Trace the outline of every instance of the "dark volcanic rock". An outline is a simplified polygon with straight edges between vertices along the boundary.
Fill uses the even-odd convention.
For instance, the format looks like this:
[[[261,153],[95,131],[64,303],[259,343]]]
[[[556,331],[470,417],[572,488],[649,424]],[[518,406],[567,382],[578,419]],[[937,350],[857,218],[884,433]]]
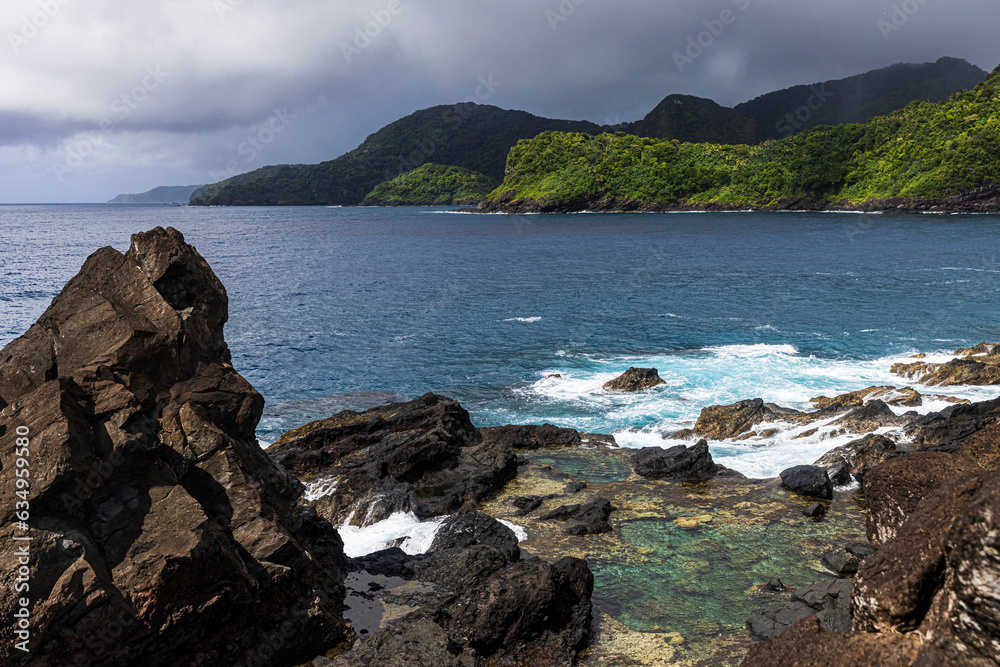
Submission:
[[[907,418],[896,416],[885,402],[876,400],[863,407],[856,408],[833,423],[843,427],[851,432],[862,434],[871,432],[886,426],[900,426],[907,422]]]
[[[319,499],[315,504],[320,513],[334,522],[342,522],[351,511],[355,511],[355,521],[364,524],[374,523],[400,511],[413,511],[420,519],[443,515],[473,506],[500,488],[516,475],[516,458],[510,445],[499,441],[482,442],[466,411],[455,401],[431,393],[414,401],[383,406],[360,413],[348,411],[289,432],[267,450],[272,458],[303,479],[337,479],[335,492]]]
[[[801,495],[823,499],[833,499],[833,486],[826,469],[814,466],[797,466],[780,472],[780,476],[783,486],[793,492]]]
[[[810,505],[803,511],[804,515],[810,518],[820,518],[824,517],[826,513],[826,509],[823,504],[819,502],[815,502]]]
[[[680,445],[666,449],[659,447],[644,448],[634,455],[632,460],[635,471],[641,476],[653,479],[673,479],[687,481],[698,481],[708,479],[716,475],[720,467],[715,464],[711,456],[707,442],[703,440],[690,448]]]
[[[515,449],[535,450],[562,447],[579,447],[583,439],[578,431],[566,428],[560,428],[550,424],[544,424],[540,426],[526,425],[511,425],[496,427],[479,428],[483,443],[490,443],[497,442]],[[611,436],[604,436],[613,440]]]
[[[765,402],[760,397],[727,405],[710,406],[702,410],[693,430],[696,435],[713,440],[723,440],[747,433],[753,426],[768,421],[796,419],[801,418],[804,413]]]
[[[941,364],[920,362],[893,365],[891,369],[892,373],[932,386],[977,385],[981,386],[1000,384],[1000,346],[984,343],[971,348],[958,349],[955,353],[957,358]]]
[[[329,650],[347,637],[341,613],[345,567],[342,542],[330,524],[296,502],[302,486],[261,452],[254,434],[264,404],[260,395],[233,369],[222,331],[229,312],[226,292],[203,258],[173,228],[134,235],[126,255],[108,247],[95,252],[26,334],[0,352],[0,434],[4,434],[0,480],[0,507],[4,508],[0,561],[16,563],[14,535],[24,535],[11,521],[15,506],[14,434],[19,427],[30,432],[31,494],[32,633],[29,662],[38,665],[241,665],[260,661],[285,665]],[[9,619],[15,607],[12,567],[0,574],[0,611]],[[12,665],[24,657],[7,639],[0,647],[0,662]]]
[[[766,642],[754,644],[741,667],[773,667],[787,665],[792,666],[797,665],[813,667],[846,667],[856,665],[869,665],[881,667],[908,667],[914,664],[918,651],[919,641],[913,636],[884,636],[852,633],[848,634],[826,630],[817,616],[807,616],[790,627],[783,633]]]
[[[659,377],[657,369],[629,368],[624,374],[604,384],[604,389],[614,392],[622,392],[631,393],[643,391],[666,383]]]
[[[611,513],[615,509],[607,499],[597,498],[588,503],[563,506],[539,516],[539,520],[557,520],[566,521],[570,523],[565,532],[570,535],[586,535],[607,533],[612,531],[612,527],[608,521]]]
[[[926,415],[912,422],[904,429],[904,433],[911,438],[916,446],[926,448],[949,444],[964,439],[981,430],[1000,421],[1000,398],[989,401],[966,405],[953,405],[939,412]]]
[[[467,548],[443,551],[413,565],[416,582],[433,582],[436,591],[430,594],[387,591],[385,599],[395,604],[420,605],[420,609],[386,625],[349,652],[326,663],[339,667],[363,667],[389,665],[438,667],[443,664],[466,667],[509,664],[553,667],[576,664],[576,653],[586,645],[591,629],[593,577],[584,560],[565,558],[553,565],[539,559],[510,563],[492,546],[479,545]]]
[[[749,620],[747,625],[751,638],[758,642],[780,634],[801,619],[814,615],[818,617],[823,628],[835,632],[847,632],[851,630],[851,594],[852,584],[850,580],[830,579],[812,585],[794,592],[789,602],[776,605],[770,608],[762,614]]]
[[[520,551],[517,538],[513,530],[491,517],[476,511],[465,511],[448,518],[442,524],[431,546],[432,551],[467,547],[477,544],[489,545],[498,549],[509,562],[520,560]]]
[[[833,398],[822,396],[809,400],[817,409],[823,409],[838,404],[845,408],[862,407],[875,400],[881,400],[889,405],[898,406],[917,407],[922,405],[923,401],[922,395],[910,388],[899,388],[888,386],[879,386],[840,395]]]
[[[896,453],[896,446],[895,442],[883,436],[870,434],[863,438],[834,449],[827,453],[814,464],[831,469],[841,466],[850,474],[863,472],[887,460]]]
[[[856,573],[861,562],[876,551],[869,545],[861,542],[853,542],[844,546],[833,549],[826,553],[821,561],[824,566],[836,575],[843,577],[850,577]]]

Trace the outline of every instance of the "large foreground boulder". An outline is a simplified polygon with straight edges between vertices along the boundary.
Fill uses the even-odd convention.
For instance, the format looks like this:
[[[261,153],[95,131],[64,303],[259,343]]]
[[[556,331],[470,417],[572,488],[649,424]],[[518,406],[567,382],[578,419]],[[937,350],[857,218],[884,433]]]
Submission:
[[[329,492],[314,500],[316,508],[322,515],[338,524],[352,515],[355,524],[366,525],[380,521],[397,512],[412,512],[423,519],[472,508],[516,476],[516,458],[510,444],[501,440],[483,441],[468,414],[456,401],[430,393],[413,401],[382,406],[363,412],[345,411],[331,418],[311,423],[286,434],[267,450],[272,458],[306,482],[324,486]]]
[[[780,473],[780,478],[783,486],[792,492],[802,495],[822,499],[833,499],[833,484],[826,469],[815,466],[796,466],[785,470]]]
[[[264,404],[260,395],[233,369],[222,331],[229,312],[226,292],[203,258],[173,228],[134,235],[126,255],[108,247],[95,252],[26,334],[0,351],[0,562],[15,564],[19,547],[30,543],[30,636],[26,653],[14,648],[10,635],[0,645],[0,664],[119,666],[295,664],[341,644],[347,632],[341,613],[345,567],[342,542],[330,524],[296,502],[302,486],[261,452],[254,434]],[[20,606],[13,566],[0,571],[0,613],[9,621]],[[27,505],[17,491],[16,450],[31,474]],[[14,524],[15,509],[31,513],[26,526]]]

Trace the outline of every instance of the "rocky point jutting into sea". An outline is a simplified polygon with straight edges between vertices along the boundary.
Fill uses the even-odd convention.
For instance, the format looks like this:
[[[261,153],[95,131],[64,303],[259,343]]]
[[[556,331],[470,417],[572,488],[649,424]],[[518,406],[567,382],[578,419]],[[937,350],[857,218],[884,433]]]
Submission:
[[[877,386],[814,401],[815,411],[793,410],[757,399],[706,408],[690,432],[670,435],[689,444],[628,451],[611,437],[547,425],[477,428],[459,403],[434,393],[361,412],[346,411],[288,432],[265,452],[255,440],[264,400],[233,367],[223,333],[229,310],[225,289],[203,258],[174,229],[135,234],[125,255],[107,247],[93,254],[32,327],[0,353],[0,484],[5,532],[0,551],[5,639],[0,650],[5,665],[434,665],[554,665],[787,664],[994,665],[1000,663],[1000,530],[997,526],[1000,402],[957,403],[940,412],[895,414],[888,406],[917,406],[926,396],[913,390]],[[750,479],[713,461],[710,443],[765,433],[780,422],[851,435],[853,441],[771,479]],[[960,349],[952,363],[903,365],[893,372],[925,382],[936,401],[952,383],[996,383],[997,346]],[[422,543],[412,537],[359,549],[356,537],[401,518],[429,528]],[[632,369],[607,391],[648,391],[663,381],[654,369]],[[17,590],[18,537],[30,538],[30,589]],[[12,640],[22,595],[30,595],[25,653]],[[31,490],[19,497],[17,482],[28,468]]]

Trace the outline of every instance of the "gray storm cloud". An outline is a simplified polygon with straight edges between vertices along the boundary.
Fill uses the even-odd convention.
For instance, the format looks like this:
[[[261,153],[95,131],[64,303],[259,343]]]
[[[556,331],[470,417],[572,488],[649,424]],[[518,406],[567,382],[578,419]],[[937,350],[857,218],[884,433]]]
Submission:
[[[159,184],[208,182],[222,165],[238,160],[242,171],[273,163],[322,161],[351,149],[379,127],[420,108],[463,100],[473,95],[482,76],[502,83],[488,103],[543,115],[611,123],[638,119],[671,92],[700,95],[730,106],[775,89],[854,74],[898,62],[926,62],[946,55],[964,58],[988,70],[1000,63],[1000,43],[994,38],[1000,7],[994,0],[478,0],[178,0],[140,3],[123,0],[6,0],[0,60],[0,201],[100,201],[122,191],[144,190]],[[238,148],[283,109],[295,117],[247,162]]]

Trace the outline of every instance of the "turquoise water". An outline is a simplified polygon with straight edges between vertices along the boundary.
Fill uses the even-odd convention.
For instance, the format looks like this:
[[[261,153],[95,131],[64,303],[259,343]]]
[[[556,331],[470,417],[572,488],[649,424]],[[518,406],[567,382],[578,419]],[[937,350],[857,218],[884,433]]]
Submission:
[[[661,441],[661,436],[689,424],[703,406],[756,396],[801,408],[812,395],[901,382],[887,373],[890,364],[916,352],[935,353],[1000,337],[1000,264],[994,239],[999,219],[985,216],[879,216],[836,214],[743,214],[474,216],[424,209],[238,208],[178,208],[162,206],[0,206],[0,344],[24,332],[92,251],[102,244],[127,249],[129,234],[159,225],[177,227],[206,256],[229,290],[231,317],[227,332],[235,366],[266,396],[268,407],[258,435],[267,443],[289,428],[336,411],[434,391],[460,399],[480,425],[550,422],[596,432],[619,431],[618,439],[631,447]],[[727,444],[712,451],[727,464],[762,476],[829,446]],[[600,384],[631,366],[656,366],[668,384],[638,396],[613,396],[600,391]],[[971,397],[994,395],[989,389],[966,392]]]

